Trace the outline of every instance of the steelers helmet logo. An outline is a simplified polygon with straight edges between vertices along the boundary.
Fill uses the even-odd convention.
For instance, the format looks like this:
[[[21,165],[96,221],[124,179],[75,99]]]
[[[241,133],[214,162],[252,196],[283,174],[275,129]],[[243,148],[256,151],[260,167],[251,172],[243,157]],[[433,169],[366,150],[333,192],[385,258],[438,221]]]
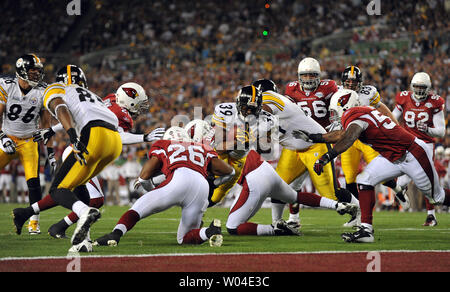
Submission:
[[[24,63],[24,62],[23,58],[19,58],[16,62],[16,67],[22,67]]]

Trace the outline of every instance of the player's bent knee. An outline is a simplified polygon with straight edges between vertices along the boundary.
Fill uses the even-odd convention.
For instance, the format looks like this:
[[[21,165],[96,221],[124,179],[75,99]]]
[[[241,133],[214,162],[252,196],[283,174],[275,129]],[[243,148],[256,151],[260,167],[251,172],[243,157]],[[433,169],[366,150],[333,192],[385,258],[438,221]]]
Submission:
[[[358,175],[356,181],[356,182],[358,186],[361,185],[373,186],[374,185],[371,180],[370,178],[370,174],[364,171]]]

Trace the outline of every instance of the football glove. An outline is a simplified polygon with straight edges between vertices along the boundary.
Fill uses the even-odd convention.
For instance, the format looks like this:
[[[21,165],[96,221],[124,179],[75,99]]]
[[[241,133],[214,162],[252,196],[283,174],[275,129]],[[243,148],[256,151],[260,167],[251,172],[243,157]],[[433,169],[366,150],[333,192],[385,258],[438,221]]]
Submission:
[[[322,134],[312,134],[302,130],[296,129],[298,130],[293,130],[292,133],[293,137],[297,139],[301,139],[307,142],[312,143],[325,143],[325,141],[323,138]]]
[[[33,141],[35,142],[39,142],[43,141],[44,145],[45,145],[48,143],[49,139],[55,135],[55,132],[51,129],[53,128],[48,128],[44,129],[41,129],[37,131],[33,134]]]
[[[429,126],[425,123],[421,121],[418,121],[417,124],[417,129],[422,132],[427,133],[428,127]]]
[[[89,153],[84,144],[79,139],[79,138],[76,133],[75,129],[71,128],[66,132],[68,133],[75,157],[79,162],[82,165],[86,165],[87,163],[83,155],[84,154],[88,155]]]
[[[338,156],[336,155],[338,155],[334,149],[331,150],[323,155],[323,156],[316,161],[314,165],[314,171],[315,171],[317,175],[321,175],[324,170],[325,165],[329,163],[332,160]]]
[[[159,140],[163,138],[165,132],[165,128],[158,128],[149,133],[144,135],[144,142],[153,142]]]
[[[4,132],[0,131],[0,149],[4,151],[5,153],[10,155],[15,154],[16,150],[16,145],[13,140],[8,137]]]

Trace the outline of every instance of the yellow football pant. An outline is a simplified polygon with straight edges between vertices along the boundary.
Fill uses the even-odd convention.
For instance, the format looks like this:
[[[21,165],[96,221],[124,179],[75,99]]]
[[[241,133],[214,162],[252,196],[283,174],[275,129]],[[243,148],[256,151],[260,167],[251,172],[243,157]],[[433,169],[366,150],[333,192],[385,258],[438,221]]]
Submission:
[[[359,140],[356,140],[352,146],[348,150],[341,154],[341,163],[345,178],[347,184],[356,183],[356,178],[358,174],[360,162],[362,157],[363,157],[366,163],[369,163],[380,154],[370,146],[363,143]]]
[[[32,138],[28,139],[22,139],[12,136],[7,136],[12,139],[16,145],[16,153],[11,155],[5,153],[4,151],[0,150],[0,169],[2,169],[7,165],[14,159],[18,158],[22,164],[24,168],[25,176],[27,181],[33,178],[39,178],[39,147],[38,143],[34,142]]]
[[[72,190],[78,186],[86,184],[91,178],[97,175],[109,164],[117,159],[122,150],[122,142],[118,132],[102,127],[92,127],[88,136],[88,142],[86,143],[88,154],[83,154],[84,157],[87,163],[82,165],[77,161],[73,152],[69,155],[62,165],[55,178],[52,186],[52,190],[56,188],[62,188]],[[82,134],[81,141],[84,142],[85,138]]]
[[[246,156],[242,157],[244,158],[236,159],[232,158],[229,154],[222,154],[218,156],[220,157],[219,158],[227,163],[234,168],[235,172],[233,179],[226,183],[221,185],[215,189],[211,198],[211,202],[217,203],[221,201],[227,194],[232,187],[236,184],[240,177],[246,160]]]
[[[332,169],[331,164],[327,164],[324,168],[324,172],[320,176],[315,173],[314,168],[315,162],[324,154],[328,151],[326,144],[319,143],[313,145],[306,150],[300,151],[285,149],[283,149],[277,166],[276,171],[279,175],[286,183],[290,184],[298,177],[308,171],[313,185],[321,196],[336,200],[334,185],[334,175]]]

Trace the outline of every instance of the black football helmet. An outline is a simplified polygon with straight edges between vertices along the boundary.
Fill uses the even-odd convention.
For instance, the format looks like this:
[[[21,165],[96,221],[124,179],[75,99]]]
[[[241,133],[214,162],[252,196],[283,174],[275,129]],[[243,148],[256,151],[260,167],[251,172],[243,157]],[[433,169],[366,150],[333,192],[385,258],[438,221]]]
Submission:
[[[34,54],[26,54],[19,57],[16,62],[16,76],[21,79],[27,82],[31,87],[35,87],[42,81],[44,76],[43,65],[40,59]]]
[[[56,75],[56,82],[61,82],[67,85],[74,84],[78,85],[85,88],[88,88],[87,84],[87,80],[84,73],[82,69],[75,65],[67,65],[58,70],[57,74]]]
[[[363,84],[363,76],[361,71],[358,67],[354,66],[348,66],[342,73],[341,79],[342,85],[345,89],[350,89],[358,92],[362,88]]]
[[[250,86],[245,86],[241,88],[237,96],[236,103],[238,112],[241,118],[245,120],[247,116],[253,115],[256,117],[258,117],[262,107],[262,103],[263,99],[262,95],[262,91],[258,88],[252,85],[248,85]]]
[[[261,90],[263,92],[268,91],[270,90],[278,93],[278,89],[276,85],[272,80],[264,79],[260,79],[255,81],[251,84]]]

